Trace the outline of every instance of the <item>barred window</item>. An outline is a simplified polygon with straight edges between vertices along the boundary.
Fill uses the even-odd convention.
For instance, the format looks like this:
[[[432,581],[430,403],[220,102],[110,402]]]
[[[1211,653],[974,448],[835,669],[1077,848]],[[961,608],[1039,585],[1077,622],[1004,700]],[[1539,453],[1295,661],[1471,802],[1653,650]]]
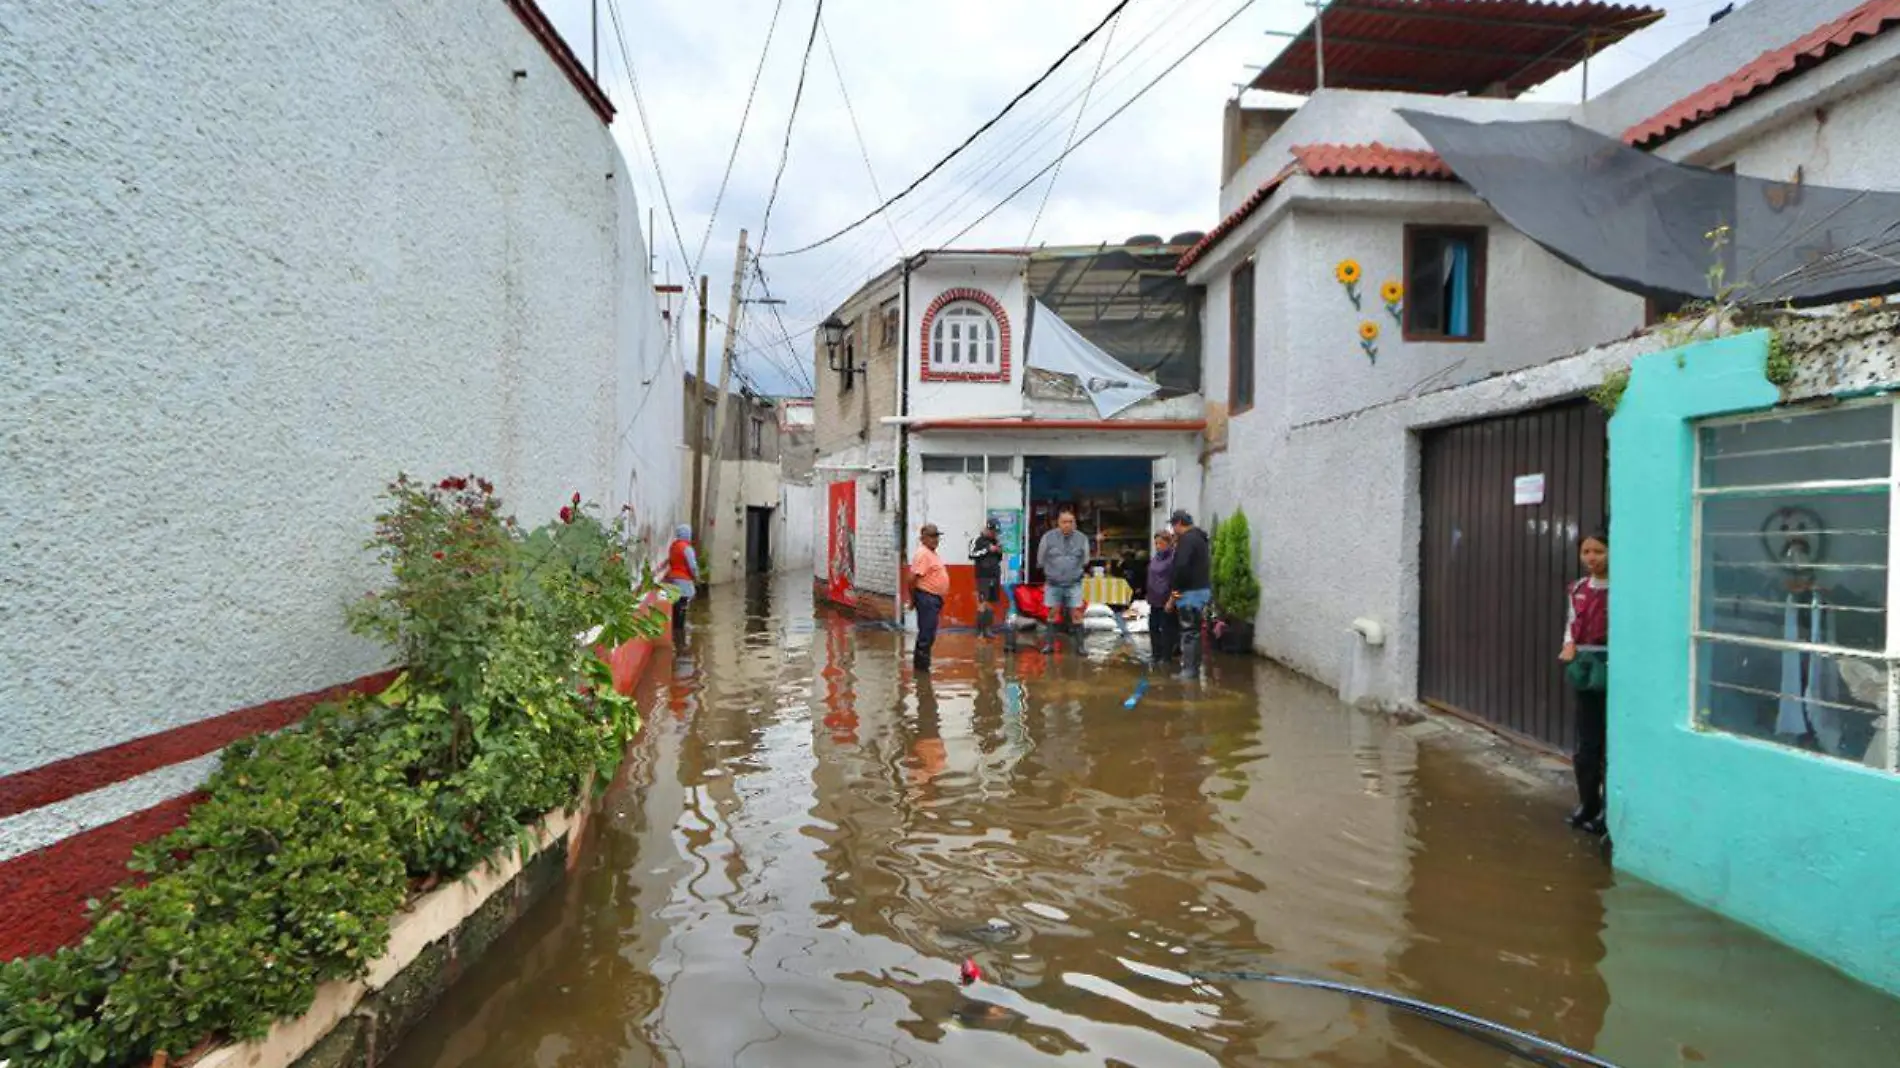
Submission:
[[[1698,428],[1693,679],[1696,723],[1710,729],[1766,740],[1892,772],[1900,760],[1894,696],[1900,692],[1900,634],[1888,626],[1889,583],[1895,564],[1890,536],[1895,502],[1895,404],[1880,402],[1707,423]]]

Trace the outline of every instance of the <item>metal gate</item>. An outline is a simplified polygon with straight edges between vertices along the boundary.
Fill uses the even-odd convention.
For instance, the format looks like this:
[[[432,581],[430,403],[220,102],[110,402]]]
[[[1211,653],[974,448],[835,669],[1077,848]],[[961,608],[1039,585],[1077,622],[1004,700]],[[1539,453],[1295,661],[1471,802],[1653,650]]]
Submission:
[[[1575,742],[1574,712],[1558,660],[1566,611],[1565,585],[1580,574],[1576,548],[1581,537],[1606,523],[1606,424],[1602,411],[1592,403],[1576,402],[1429,432],[1423,437],[1420,696],[1429,704],[1479,720],[1543,744],[1568,750]]]

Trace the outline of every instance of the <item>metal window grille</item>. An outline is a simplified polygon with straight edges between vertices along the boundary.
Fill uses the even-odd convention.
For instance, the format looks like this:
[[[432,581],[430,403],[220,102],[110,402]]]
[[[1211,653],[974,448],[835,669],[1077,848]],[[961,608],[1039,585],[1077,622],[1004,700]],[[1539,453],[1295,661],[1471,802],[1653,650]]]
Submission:
[[[1900,629],[1890,626],[1888,608],[1900,594],[1900,567],[1892,537],[1900,507],[1900,405],[1878,399],[1810,412],[1773,412],[1698,424],[1694,490],[1691,684],[1692,720],[1699,728],[1742,735],[1884,770],[1900,770]]]

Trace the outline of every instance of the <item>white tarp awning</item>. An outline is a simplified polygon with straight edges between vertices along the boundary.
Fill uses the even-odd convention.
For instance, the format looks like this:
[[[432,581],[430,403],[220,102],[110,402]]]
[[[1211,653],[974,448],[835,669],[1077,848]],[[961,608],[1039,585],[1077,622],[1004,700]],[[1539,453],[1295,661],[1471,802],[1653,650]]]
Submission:
[[[1073,377],[1091,400],[1102,418],[1109,418],[1157,392],[1160,386],[1144,378],[1083,337],[1040,301],[1032,301],[1033,322],[1027,358],[1028,367]]]

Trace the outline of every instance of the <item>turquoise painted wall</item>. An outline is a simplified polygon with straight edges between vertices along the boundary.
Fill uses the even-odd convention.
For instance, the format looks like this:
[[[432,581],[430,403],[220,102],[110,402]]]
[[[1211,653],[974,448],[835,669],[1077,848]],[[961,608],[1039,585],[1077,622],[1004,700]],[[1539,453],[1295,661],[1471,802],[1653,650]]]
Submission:
[[[1617,867],[1737,920],[1900,996],[1900,777],[1763,742],[1695,729],[1691,718],[1690,653],[1694,420],[1773,407],[1780,395],[1764,376],[1769,334],[1757,331],[1640,358],[1611,424],[1612,635],[1609,746],[1610,817]]]

